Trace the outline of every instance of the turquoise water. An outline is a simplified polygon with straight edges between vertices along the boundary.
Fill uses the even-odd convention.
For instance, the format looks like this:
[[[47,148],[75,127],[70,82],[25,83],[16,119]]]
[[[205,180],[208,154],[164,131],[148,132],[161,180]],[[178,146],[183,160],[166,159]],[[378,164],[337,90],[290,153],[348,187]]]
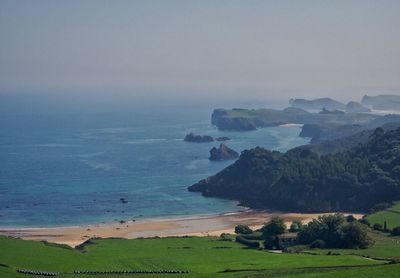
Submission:
[[[211,148],[219,142],[197,144],[183,141],[184,136],[190,132],[215,136],[227,136],[231,138],[226,144],[237,151],[241,151],[258,146],[283,151],[295,146],[307,143],[306,139],[298,137],[300,128],[266,128],[250,132],[220,132],[210,125],[211,108],[195,108],[182,106],[175,109],[147,109],[131,111],[107,113],[87,113],[17,114],[7,113],[0,119],[0,226],[54,226],[115,221],[117,219],[130,219],[230,212],[240,209],[235,202],[213,198],[204,198],[200,194],[187,192],[186,188],[199,180],[216,173],[233,161],[212,162],[207,159]],[[119,198],[124,198],[128,203],[122,203]]]

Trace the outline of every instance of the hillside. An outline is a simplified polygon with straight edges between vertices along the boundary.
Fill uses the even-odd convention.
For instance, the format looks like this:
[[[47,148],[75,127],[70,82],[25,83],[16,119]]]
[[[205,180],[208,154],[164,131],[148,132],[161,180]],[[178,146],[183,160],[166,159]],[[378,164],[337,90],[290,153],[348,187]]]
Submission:
[[[296,148],[284,153],[257,148],[244,151],[236,162],[215,175],[203,180],[189,187],[189,191],[201,192],[205,196],[219,197],[238,200],[249,207],[275,209],[289,211],[318,212],[327,211],[366,211],[375,205],[382,202],[388,202],[400,199],[400,129],[385,132],[380,128],[375,130],[366,143],[352,148],[346,151],[327,155],[320,155],[308,149]]]

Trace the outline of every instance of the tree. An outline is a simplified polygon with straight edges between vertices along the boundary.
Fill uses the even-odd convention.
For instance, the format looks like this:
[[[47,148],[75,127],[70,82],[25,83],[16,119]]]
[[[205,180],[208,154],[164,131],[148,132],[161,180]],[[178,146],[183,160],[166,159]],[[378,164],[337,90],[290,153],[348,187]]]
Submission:
[[[286,226],[283,219],[279,217],[272,217],[270,221],[265,224],[261,229],[264,238],[266,238],[268,236],[275,236],[284,233],[286,229]]]
[[[398,227],[394,227],[392,230],[391,235],[394,236],[400,236],[400,226],[396,226]]]
[[[362,224],[357,221],[349,222],[345,221],[345,217],[341,214],[336,214],[334,215],[325,215],[313,220],[305,226],[298,234],[298,240],[302,243],[317,246],[318,240],[322,240],[325,244],[323,245],[329,248],[367,248],[372,242],[367,233],[367,226]],[[317,248],[324,248],[322,247],[314,247]]]
[[[245,225],[237,225],[235,228],[235,233],[238,234],[251,234],[253,232],[251,228],[249,226]]]
[[[387,224],[386,219],[384,222],[383,231],[386,232],[388,231],[387,226]]]
[[[289,231],[290,232],[298,232],[303,228],[303,224],[301,220],[294,220],[291,225]]]
[[[343,233],[343,239],[344,247],[347,248],[357,248],[364,249],[366,248],[373,243],[371,239],[368,237],[367,230],[366,226],[361,224],[357,222],[351,222],[343,227],[342,231]]]

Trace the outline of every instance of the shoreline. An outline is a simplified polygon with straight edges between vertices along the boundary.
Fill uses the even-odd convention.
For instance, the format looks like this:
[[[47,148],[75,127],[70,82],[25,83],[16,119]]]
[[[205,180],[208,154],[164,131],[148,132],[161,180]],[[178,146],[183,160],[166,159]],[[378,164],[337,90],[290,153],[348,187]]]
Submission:
[[[234,233],[234,227],[239,224],[245,224],[254,229],[258,229],[273,216],[279,216],[283,218],[288,227],[293,220],[300,220],[307,223],[321,215],[333,214],[335,212],[321,213],[288,213],[276,212],[247,210],[249,211],[240,211],[221,214],[207,215],[191,215],[173,218],[152,218],[111,223],[102,224],[89,224],[59,227],[28,227],[22,228],[4,227],[0,227],[0,235],[9,236],[25,239],[51,242],[55,243],[64,244],[74,247],[93,237],[109,238],[114,237],[130,239],[138,238],[182,236],[218,236],[222,233]],[[361,218],[363,214],[352,214],[357,218]]]

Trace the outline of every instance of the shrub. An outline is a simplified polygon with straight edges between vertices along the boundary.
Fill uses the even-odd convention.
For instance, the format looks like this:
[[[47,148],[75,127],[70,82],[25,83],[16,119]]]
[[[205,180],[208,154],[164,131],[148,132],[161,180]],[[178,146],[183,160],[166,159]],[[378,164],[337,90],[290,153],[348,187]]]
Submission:
[[[241,236],[236,236],[236,242],[242,243],[242,244],[246,245],[251,248],[259,248],[260,246],[259,242],[257,241],[248,240]]]
[[[380,223],[376,223],[373,225],[373,229],[375,230],[382,231],[383,229],[382,225]]]
[[[249,226],[245,225],[237,225],[235,228],[235,233],[238,234],[251,234],[253,232],[251,228]]]
[[[400,226],[396,226],[398,227],[394,227],[392,230],[391,235],[394,236],[400,236]]]
[[[359,221],[360,223],[368,226],[369,228],[371,224],[370,223],[367,218],[363,217],[365,218],[360,219]]]
[[[316,249],[315,248],[321,249],[325,248],[326,244],[324,243],[326,242],[320,239],[316,239],[318,240],[314,240],[310,245],[310,248]]]
[[[232,239],[230,235],[231,234],[226,233],[222,233],[220,236],[220,240],[223,241],[232,241]]]
[[[277,243],[276,241],[277,241],[275,236],[266,236],[265,239],[264,243],[263,241],[264,247],[266,249],[274,249],[272,248],[276,247]]]
[[[263,239],[262,234],[261,232],[254,232],[250,234],[242,234],[241,236],[249,240],[259,240]]]

